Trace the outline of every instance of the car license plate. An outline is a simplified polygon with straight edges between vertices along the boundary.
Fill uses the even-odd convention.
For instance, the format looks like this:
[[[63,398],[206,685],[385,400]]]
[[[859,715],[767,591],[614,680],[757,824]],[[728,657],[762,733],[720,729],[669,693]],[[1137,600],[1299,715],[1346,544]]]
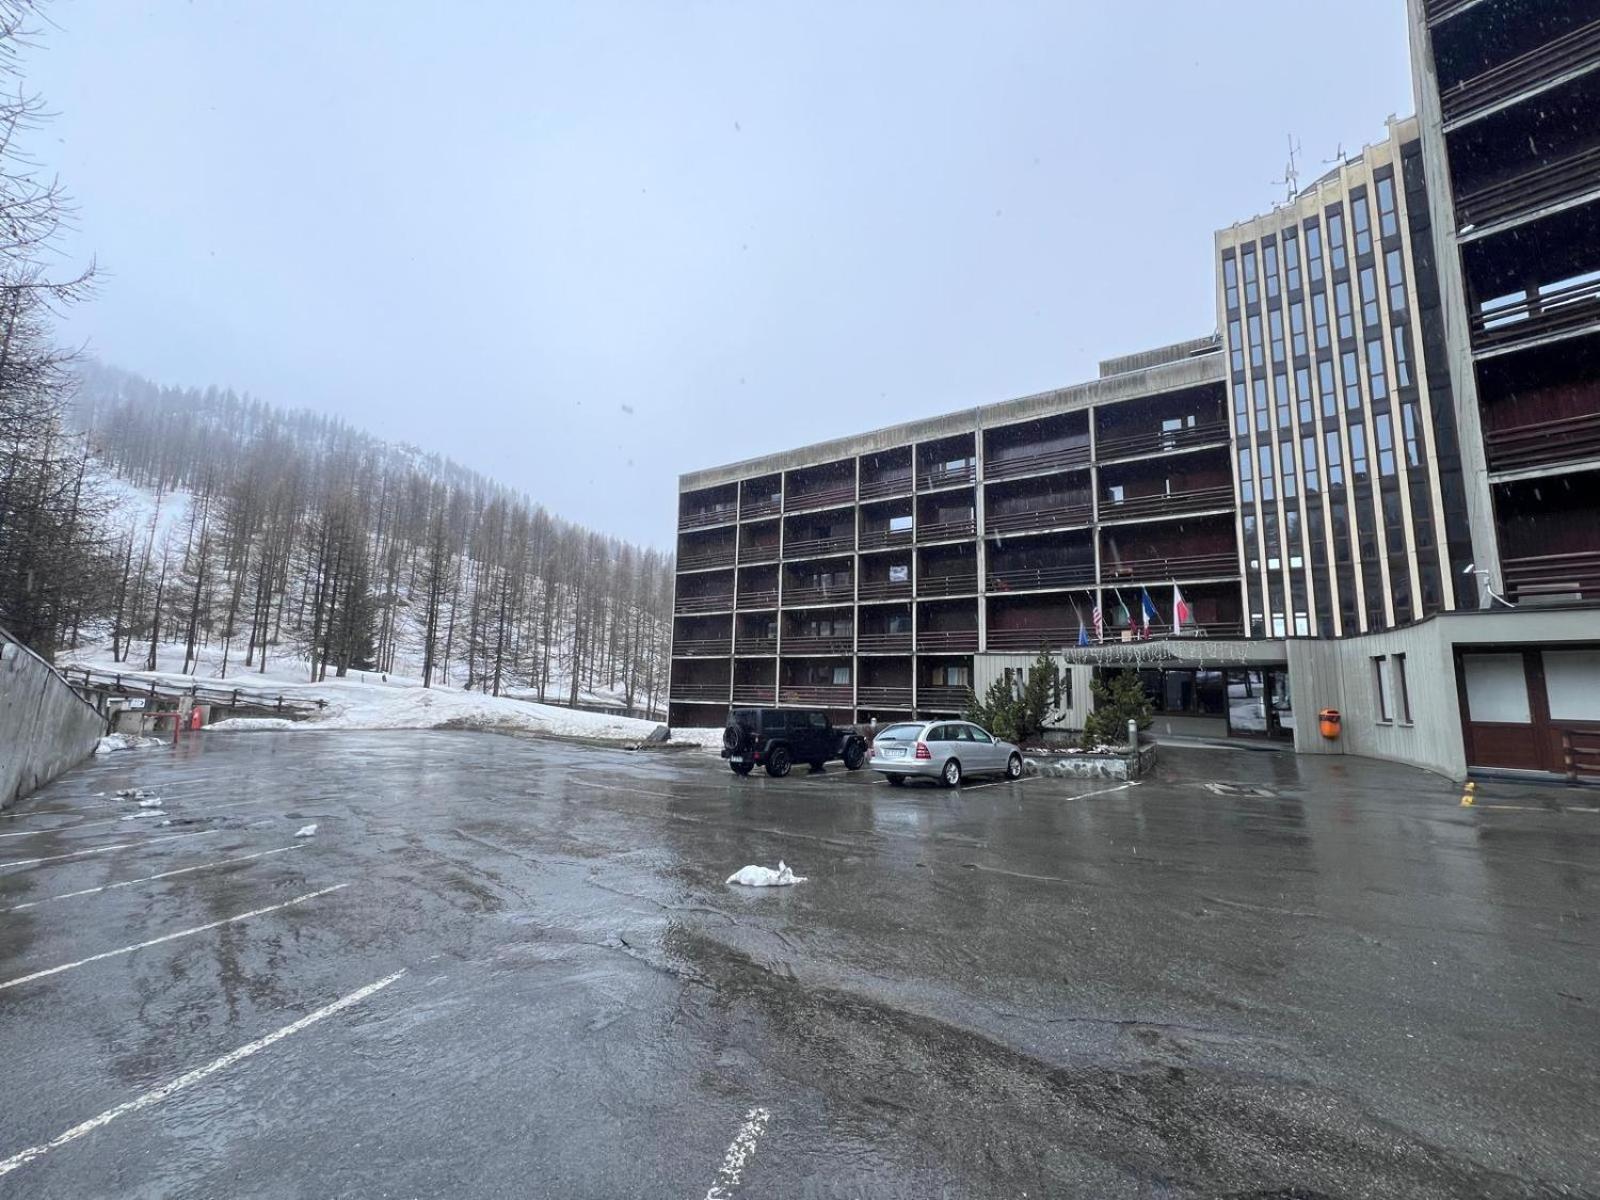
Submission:
[[[903,758],[906,752],[904,747],[887,747],[882,750],[882,756],[889,758]]]
[[[734,756],[730,757],[729,762],[737,764],[741,764],[746,761],[745,757],[741,755],[742,756]]]

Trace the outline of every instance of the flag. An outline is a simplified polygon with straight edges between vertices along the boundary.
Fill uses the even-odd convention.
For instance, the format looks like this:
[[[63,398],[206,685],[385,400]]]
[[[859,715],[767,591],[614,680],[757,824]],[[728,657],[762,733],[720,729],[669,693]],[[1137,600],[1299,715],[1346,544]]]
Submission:
[[[1147,640],[1151,634],[1151,625],[1158,615],[1157,609],[1146,588],[1141,587],[1140,592],[1141,597],[1142,613],[1144,620],[1144,636]]]
[[[1181,633],[1182,623],[1189,620],[1191,615],[1190,609],[1183,597],[1178,585],[1173,583],[1173,633],[1176,635]]]
[[[1092,610],[1092,619],[1095,641],[1104,642],[1104,625],[1102,608],[1098,600]]]
[[[1118,620],[1121,625],[1128,626],[1132,624],[1131,615],[1127,605],[1120,592],[1120,589],[1114,589],[1114,594],[1116,595],[1118,607]]]
[[[1077,645],[1081,647],[1086,647],[1090,645],[1089,639],[1082,619],[1080,616]]]

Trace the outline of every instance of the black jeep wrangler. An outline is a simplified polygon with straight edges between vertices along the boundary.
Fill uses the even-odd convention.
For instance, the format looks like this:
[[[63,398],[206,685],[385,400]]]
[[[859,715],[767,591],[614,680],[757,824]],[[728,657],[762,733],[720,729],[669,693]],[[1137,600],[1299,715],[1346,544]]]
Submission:
[[[841,760],[849,770],[858,770],[867,756],[867,743],[858,733],[833,727],[826,713],[819,710],[793,710],[766,708],[742,708],[730,710],[729,721],[724,731],[722,755],[736,774],[746,776],[759,764],[772,777],[785,777],[795,762],[808,763],[815,769],[832,760]]]

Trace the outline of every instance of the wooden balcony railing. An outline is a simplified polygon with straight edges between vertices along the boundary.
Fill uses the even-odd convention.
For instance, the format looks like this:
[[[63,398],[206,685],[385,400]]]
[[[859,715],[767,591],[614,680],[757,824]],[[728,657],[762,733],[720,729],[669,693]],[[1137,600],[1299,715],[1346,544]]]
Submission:
[[[779,598],[778,591],[774,589],[753,589],[749,590],[741,589],[738,594],[738,600],[737,607],[742,610],[773,609],[777,607]]]
[[[913,531],[909,528],[900,530],[880,529],[865,530],[860,533],[858,540],[858,548],[863,551],[911,544],[913,540]]]
[[[1456,202],[1457,227],[1483,227],[1600,189],[1600,147],[1593,147],[1579,153],[1550,162],[1540,162],[1528,169],[1459,197]]]
[[[901,582],[892,582],[885,580],[863,580],[858,587],[858,599],[862,601],[908,598],[913,594],[913,586],[909,581]]]
[[[847,605],[851,603],[853,598],[853,590],[849,584],[837,586],[787,586],[783,589],[782,602],[784,607],[795,605],[835,604]]]
[[[683,530],[702,528],[732,522],[737,519],[737,504],[729,503],[680,514],[679,528]]]
[[[1011,650],[1038,651],[1042,649],[1056,650],[1077,644],[1078,632],[1076,627],[1056,627],[1023,629],[989,628],[987,635],[988,648],[992,650]]]
[[[1471,316],[1473,348],[1478,351],[1500,349],[1538,338],[1578,330],[1600,322],[1600,280],[1590,280],[1564,287],[1545,291],[1518,301],[1481,310]]]
[[[1092,519],[1092,506],[1086,502],[1030,509],[1016,512],[988,512],[985,516],[985,530],[987,534],[1004,533],[1088,525]]]
[[[960,712],[965,710],[971,698],[971,691],[965,688],[928,685],[918,686],[916,697],[917,709],[944,712]]]
[[[1515,600],[1532,597],[1568,597],[1587,600],[1600,598],[1600,551],[1582,551],[1559,554],[1501,559],[1501,566],[1505,589],[1510,599]]]
[[[674,611],[678,614],[689,614],[728,611],[733,608],[733,597],[731,593],[718,595],[705,595],[677,596]]]
[[[913,491],[913,477],[908,469],[904,475],[873,479],[862,478],[859,487],[859,498],[863,500],[876,499],[908,495]]]
[[[740,655],[756,656],[767,655],[775,655],[778,650],[778,641],[777,637],[761,636],[738,636],[735,640],[735,654]]]
[[[913,635],[908,632],[877,632],[873,633],[863,632],[857,636],[857,651],[863,653],[911,653],[913,646]]]
[[[1479,116],[1545,81],[1575,73],[1600,65],[1600,20],[1596,20],[1440,92],[1441,115],[1447,127]]]
[[[748,498],[743,501],[740,510],[741,520],[748,521],[777,515],[781,511],[782,505],[781,494],[755,499]]]
[[[1167,430],[1158,428],[1096,438],[1096,457],[1101,462],[1119,458],[1186,451],[1206,445],[1227,443],[1229,439],[1229,426],[1224,420]]]
[[[1483,435],[1490,469],[1500,471],[1537,467],[1600,457],[1600,411],[1497,430],[1486,430]]]
[[[850,552],[854,547],[854,535],[849,533],[829,537],[787,540],[783,548],[783,557],[790,560],[819,557]]]
[[[855,503],[856,497],[856,486],[853,480],[819,489],[796,493],[786,493],[784,505],[786,511],[790,512]]]
[[[1072,587],[1094,584],[1095,570],[1093,562],[1048,567],[993,570],[988,573],[987,589],[990,593]]]
[[[779,688],[779,703],[849,706],[853,703],[853,688],[849,685],[781,684]]]
[[[725,683],[720,684],[674,683],[670,689],[670,695],[673,700],[727,703],[729,696],[729,686]]]
[[[917,590],[919,596],[939,596],[962,595],[978,592],[977,572],[946,575],[923,575],[918,577]]]
[[[969,461],[958,466],[952,467],[941,465],[930,468],[921,468],[917,474],[917,488],[919,492],[957,486],[972,483],[976,476],[975,462]]]
[[[978,647],[978,632],[976,628],[962,630],[920,630],[915,636],[917,652],[965,652],[976,651]]]
[[[1089,447],[1086,439],[1083,444],[1037,453],[1017,452],[997,457],[993,455],[986,458],[984,466],[984,477],[987,482],[1021,476],[1057,472],[1087,466],[1091,460]]]
[[[735,560],[735,552],[732,546],[726,548],[680,555],[678,559],[678,569],[683,571],[712,569],[734,565]]]
[[[863,707],[884,707],[910,709],[912,704],[912,689],[910,685],[871,685],[863,684],[857,690],[857,705]]]
[[[731,639],[726,637],[720,638],[689,638],[673,639],[672,652],[675,657],[700,656],[726,656],[731,650]]]
[[[849,636],[786,635],[782,638],[781,647],[783,655],[820,655],[831,656],[852,654],[854,647],[854,638]]]
[[[1562,740],[1563,770],[1570,782],[1576,783],[1582,780],[1600,780],[1600,726],[1561,726],[1560,731]]]
[[[736,683],[733,688],[733,702],[737,704],[748,704],[768,706],[775,703],[777,689],[775,684],[748,684]]]
[[[1181,515],[1233,506],[1235,502],[1232,486],[1219,486],[1182,492],[1127,497],[1119,502],[1106,497],[1100,500],[1099,516],[1101,521],[1154,518]]]
[[[1237,577],[1239,573],[1237,554],[1230,552],[1209,554],[1127,559],[1116,562],[1102,561],[1102,581],[1108,584],[1170,582],[1196,578]]]
[[[774,543],[759,545],[745,545],[740,547],[738,553],[738,561],[742,564],[748,564],[774,562],[779,559],[780,551],[778,544]]]
[[[918,525],[916,532],[916,539],[919,543],[933,541],[975,537],[976,531],[975,518],[968,518]]]

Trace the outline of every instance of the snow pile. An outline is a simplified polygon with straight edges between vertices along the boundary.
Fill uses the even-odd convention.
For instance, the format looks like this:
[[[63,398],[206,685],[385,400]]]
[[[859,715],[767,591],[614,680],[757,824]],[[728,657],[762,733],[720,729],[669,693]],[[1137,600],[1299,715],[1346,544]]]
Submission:
[[[208,724],[204,728],[209,731],[221,731],[238,732],[292,729],[299,723],[285,718],[228,718]]]
[[[710,728],[680,728],[674,727],[671,731],[671,743],[690,745],[721,752],[724,731],[722,727]]]
[[[95,755],[106,755],[117,751],[159,747],[166,744],[162,739],[123,733],[116,733],[99,738],[94,751]]]
[[[756,865],[747,865],[729,877],[725,883],[732,885],[740,885],[752,887],[770,887],[787,886],[806,881],[806,877],[797,876],[781,859],[777,870]]]

